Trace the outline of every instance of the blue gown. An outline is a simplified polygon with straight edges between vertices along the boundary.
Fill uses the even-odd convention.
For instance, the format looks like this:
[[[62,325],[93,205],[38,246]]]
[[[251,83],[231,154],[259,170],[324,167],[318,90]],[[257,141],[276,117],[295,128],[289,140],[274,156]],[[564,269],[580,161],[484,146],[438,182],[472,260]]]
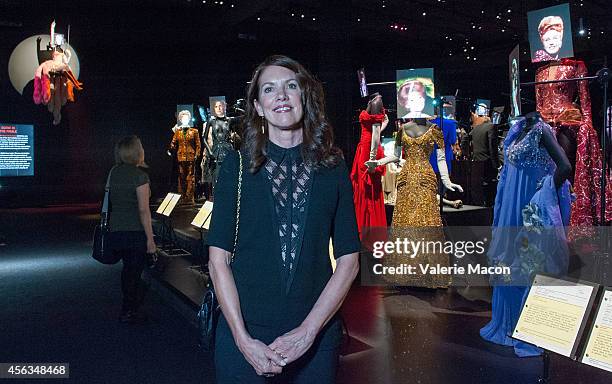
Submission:
[[[491,278],[493,289],[491,321],[480,330],[480,334],[485,340],[498,344],[514,347],[515,352],[519,357],[536,356],[542,353],[541,349],[510,337],[516,325],[533,276],[540,272],[561,276],[567,274],[568,260],[568,252],[564,226],[569,222],[569,209],[571,202],[568,181],[556,190],[553,179],[556,165],[540,141],[543,132],[551,128],[542,121],[536,123],[521,140],[515,141],[526,125],[526,119],[521,119],[512,126],[504,142],[504,164],[498,185],[494,208],[493,233],[490,247],[487,253],[490,266],[509,266],[512,274],[508,276],[495,276]]]

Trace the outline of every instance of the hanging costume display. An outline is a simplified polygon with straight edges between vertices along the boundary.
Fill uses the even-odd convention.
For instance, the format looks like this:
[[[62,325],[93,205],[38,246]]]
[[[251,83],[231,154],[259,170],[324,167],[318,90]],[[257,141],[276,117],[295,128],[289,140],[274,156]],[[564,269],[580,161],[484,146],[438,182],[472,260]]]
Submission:
[[[437,125],[417,119],[401,125],[396,136],[396,152],[394,156],[366,163],[370,167],[382,165],[398,160],[403,149],[405,162],[397,178],[397,198],[392,220],[394,234],[392,238],[425,238],[429,241],[439,241],[444,242],[444,235],[437,197],[438,185],[436,176],[429,162],[429,158],[436,143],[440,149],[445,147],[442,133]],[[449,266],[449,256],[444,253],[423,253],[411,258],[401,254],[388,254],[382,262],[396,265],[402,264],[423,265],[427,264],[434,265]],[[446,275],[433,274],[411,275],[395,276],[394,281],[400,285],[415,285],[433,288],[446,287],[450,284],[450,277]],[[452,191],[456,189],[463,193],[461,186],[452,183],[449,177],[443,149],[436,150],[441,180],[445,187]]]
[[[380,95],[376,95],[369,103],[366,110],[361,111],[359,118],[361,129],[361,134],[354,159],[351,174],[357,223],[360,236],[365,228],[382,227],[387,226],[384,202],[384,197],[381,177],[385,175],[386,167],[383,165],[373,168],[369,171],[365,161],[380,159],[384,157],[384,152],[380,142],[380,134],[387,124],[385,112]]]
[[[564,180],[557,189],[553,179],[557,166],[543,143],[545,134],[549,136],[549,141],[558,158],[565,158],[563,152],[554,139],[550,126],[540,119],[530,119],[520,118],[511,128],[504,142],[504,162],[498,186],[494,209],[493,234],[488,252],[489,266],[511,267],[511,275],[492,275],[493,294],[492,303],[492,320],[479,332],[485,340],[498,344],[514,347],[515,353],[520,357],[540,355],[541,349],[510,337],[516,324],[533,277],[536,273],[547,273],[563,277],[567,272],[569,258],[565,228],[569,222],[570,198],[570,183]]]
[[[178,163],[178,191],[182,196],[183,202],[192,203],[196,200],[194,199],[195,179],[195,161],[200,155],[201,146],[198,130],[189,126],[191,122],[191,113],[186,110],[179,112],[178,117],[181,124],[174,133],[170,146],[170,150],[176,150],[176,154]]]
[[[587,80],[536,85],[536,92],[537,111],[541,113],[542,117],[551,127],[559,143],[563,148],[574,169],[573,180],[572,184],[577,197],[572,206],[570,222],[572,226],[587,226],[596,225],[600,216],[601,196],[600,188],[602,163],[598,136],[592,124],[591,103]],[[536,76],[536,81],[558,80],[587,76],[587,70],[583,60],[563,59],[558,62],[552,62],[537,69]],[[606,221],[612,220],[612,177],[608,175],[606,195]],[[580,103],[579,107],[573,101],[578,97]]]
[[[46,50],[41,50],[40,45],[41,39],[37,38],[37,56],[40,64],[35,73],[34,82],[33,100],[36,105],[41,104],[46,105],[48,109],[53,115],[53,125],[58,125],[61,120],[61,108],[69,101],[74,102],[74,89],[82,90],[82,84],[77,80],[72,71],[69,64],[71,56],[70,50],[63,48],[64,44],[63,35],[59,34],[55,34],[55,21],[51,25],[51,40]]]

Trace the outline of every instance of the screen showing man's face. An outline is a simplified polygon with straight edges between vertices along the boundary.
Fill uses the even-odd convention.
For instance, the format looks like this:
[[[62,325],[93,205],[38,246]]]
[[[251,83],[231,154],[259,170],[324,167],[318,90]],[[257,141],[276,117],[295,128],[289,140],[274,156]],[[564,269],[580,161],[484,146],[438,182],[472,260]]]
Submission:
[[[548,54],[553,55],[558,53],[562,45],[563,33],[553,29],[551,29],[545,33],[542,37],[542,41],[544,48]]]

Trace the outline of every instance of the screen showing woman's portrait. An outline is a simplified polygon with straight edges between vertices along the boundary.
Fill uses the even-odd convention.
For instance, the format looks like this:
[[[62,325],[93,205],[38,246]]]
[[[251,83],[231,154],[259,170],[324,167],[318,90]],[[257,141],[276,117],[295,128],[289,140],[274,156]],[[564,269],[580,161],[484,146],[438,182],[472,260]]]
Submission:
[[[562,58],[573,56],[573,51],[570,16],[568,3],[528,13],[529,35],[532,62],[540,62],[558,60]]]
[[[405,70],[397,71],[397,115],[401,118],[427,118],[434,115],[434,109],[433,102],[434,96],[433,71],[432,67],[427,69]]]
[[[226,113],[226,103],[225,96],[215,96],[209,98],[210,108],[210,115],[216,117],[224,117]]]

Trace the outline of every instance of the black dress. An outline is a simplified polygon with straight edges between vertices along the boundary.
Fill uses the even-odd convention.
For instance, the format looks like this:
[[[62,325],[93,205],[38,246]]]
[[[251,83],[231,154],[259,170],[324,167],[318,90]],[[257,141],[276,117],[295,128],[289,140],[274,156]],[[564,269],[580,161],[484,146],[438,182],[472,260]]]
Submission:
[[[249,335],[267,344],[283,334],[299,326],[309,313],[332,275],[332,269],[329,257],[329,239],[332,238],[335,258],[359,251],[360,247],[353,204],[352,191],[347,168],[343,160],[335,167],[314,169],[302,162],[301,145],[286,150],[268,141],[267,149],[268,161],[255,175],[248,172],[249,158],[243,153],[243,175],[240,223],[236,251],[232,271],[238,291],[242,313]],[[322,330],[308,353],[284,369],[283,374],[275,379],[284,382],[297,382],[317,380],[318,384],[333,382],[337,360],[337,350],[342,335],[338,318],[334,317]],[[220,170],[211,224],[207,240],[208,244],[231,252],[234,239],[238,158],[236,152],[228,154]],[[265,382],[246,361],[236,347],[227,322],[221,317],[217,331],[215,358],[218,382],[226,383],[241,382],[238,378],[248,376],[247,383]]]

